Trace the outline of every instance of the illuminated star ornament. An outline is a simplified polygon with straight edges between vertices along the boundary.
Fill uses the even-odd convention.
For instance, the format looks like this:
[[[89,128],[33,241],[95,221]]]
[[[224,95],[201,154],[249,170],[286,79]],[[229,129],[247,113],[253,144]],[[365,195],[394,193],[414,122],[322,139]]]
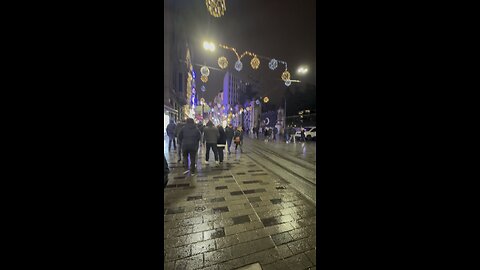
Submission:
[[[201,86],[201,91],[204,92],[206,91],[206,89],[204,85]]]
[[[290,72],[289,74],[288,70],[286,70],[282,73],[281,77],[283,81],[291,80],[290,79]]]
[[[259,65],[260,65],[260,61],[257,57],[256,54],[252,59],[250,63],[252,68],[254,69],[258,69]]]
[[[203,75],[201,77],[201,81],[205,83],[208,81],[208,77]]]
[[[225,0],[206,0],[206,5],[208,10],[212,16],[217,18],[223,16],[226,10],[226,7]]]
[[[208,77],[210,72],[207,66],[202,66],[200,72],[201,70],[201,74]]]
[[[285,81],[285,85],[288,86],[292,85],[291,84],[291,79],[290,81],[289,79]]]
[[[275,59],[271,59],[269,63],[269,67],[271,70],[275,70],[278,66],[278,61]]]
[[[226,57],[222,56],[218,59],[218,64],[220,68],[225,69],[228,65],[228,59],[227,61]]]
[[[237,60],[235,64],[235,68],[237,71],[241,71],[243,67],[243,65],[241,61],[239,60]]]

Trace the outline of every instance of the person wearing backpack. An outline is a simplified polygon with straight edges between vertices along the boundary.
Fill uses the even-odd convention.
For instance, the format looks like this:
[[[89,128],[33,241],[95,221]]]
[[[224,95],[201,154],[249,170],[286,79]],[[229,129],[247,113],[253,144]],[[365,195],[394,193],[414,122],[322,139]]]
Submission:
[[[243,136],[242,129],[240,126],[236,129],[238,130],[235,130],[234,135],[235,151],[237,151],[238,146],[240,146],[240,150],[242,154],[243,152],[243,147],[242,149],[243,140]]]

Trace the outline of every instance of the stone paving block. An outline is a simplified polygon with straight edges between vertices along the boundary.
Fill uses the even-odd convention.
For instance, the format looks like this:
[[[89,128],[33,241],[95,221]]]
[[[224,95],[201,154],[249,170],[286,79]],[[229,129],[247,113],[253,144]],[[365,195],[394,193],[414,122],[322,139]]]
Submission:
[[[248,198],[249,202],[253,203],[254,202],[259,202],[263,200],[259,199],[261,198],[257,196],[255,197],[250,197]]]
[[[212,238],[211,240],[209,240],[193,243],[195,244],[191,244],[191,254],[194,255],[210,251],[215,250],[216,247],[215,242]]]
[[[228,235],[239,234],[237,233],[245,232],[247,230],[245,224],[237,224],[239,225],[226,226],[225,229],[225,234]]]
[[[216,244],[217,249],[220,249],[232,246],[240,243],[240,241],[238,237],[238,235],[230,235],[220,238],[218,238],[214,239]]]
[[[248,215],[241,215],[243,216],[232,217],[232,218],[234,225],[245,223],[249,223],[251,221]]]
[[[232,255],[234,258],[238,258],[247,255],[274,247],[274,244],[270,237],[266,237],[268,238],[263,238],[247,242],[232,246]]]
[[[192,233],[202,232],[203,231],[212,230],[214,229],[213,222],[207,222],[205,223],[197,224],[192,226]]]
[[[188,234],[194,233],[194,227],[192,224],[191,226],[187,226],[183,227],[169,229],[165,232],[164,233],[164,238],[176,237]]]
[[[266,250],[265,250],[245,256],[245,261],[248,263],[252,263],[257,262],[263,265],[269,264],[277,261],[282,259],[278,252],[276,248],[271,248]]]
[[[315,248],[315,246],[311,241],[307,241],[307,238],[303,239],[302,239],[291,242],[287,244],[293,254],[299,254]]]
[[[232,251],[231,247],[226,247],[228,248],[219,249],[209,252],[203,253],[204,257],[204,266],[209,266],[221,263],[232,259]]]
[[[203,270],[219,270],[218,266],[220,265],[217,264],[216,265],[208,266],[201,269]]]
[[[285,224],[280,224],[267,227],[266,226],[266,231],[269,235],[273,235],[276,234],[281,233],[295,229],[293,227],[293,226],[288,223],[283,223]]]
[[[174,263],[175,265],[174,261],[170,261],[172,262],[165,262],[164,265],[164,269],[167,270],[174,270]]]
[[[204,240],[219,238],[223,237],[225,236],[225,232],[224,228],[217,228],[212,230],[206,231],[203,232]]]
[[[273,241],[274,241],[275,245],[278,245],[276,246],[290,242],[294,240],[290,234],[288,233],[290,232],[283,232],[285,233],[276,234],[271,236]]]
[[[310,250],[304,253],[306,254],[309,259],[312,263],[314,265],[316,265],[316,249],[311,249],[313,250]]]
[[[226,206],[222,207],[219,207],[213,208],[213,213],[215,214],[219,213],[228,212],[229,210],[230,209]]]
[[[295,255],[291,257],[284,259],[284,261],[290,268],[291,269],[305,269],[309,267],[313,266],[313,265],[306,255],[302,253],[302,254]]]
[[[201,241],[203,240],[203,235],[200,231],[200,233],[197,233],[189,234],[177,237],[169,238],[164,240],[164,247],[167,248],[177,247],[186,245]]]
[[[293,255],[292,251],[290,250],[287,244],[282,244],[284,245],[279,245],[274,248],[276,248],[279,255],[282,259],[285,258],[289,257]]]
[[[262,265],[262,270],[294,270],[290,268],[289,267],[287,263],[286,263],[282,260],[271,263],[273,264]]]
[[[168,261],[172,261],[180,259],[191,256],[192,254],[190,245],[185,245],[187,246],[176,247],[178,248],[173,248],[166,250],[167,255],[166,256],[165,260]]]
[[[244,258],[237,258],[235,259],[226,261],[219,264],[218,263],[219,270],[228,270],[237,269],[247,264],[248,264],[245,260]]]
[[[203,267],[203,254],[199,254],[199,255],[192,256],[190,257],[175,261],[175,270],[182,270],[199,269]]]

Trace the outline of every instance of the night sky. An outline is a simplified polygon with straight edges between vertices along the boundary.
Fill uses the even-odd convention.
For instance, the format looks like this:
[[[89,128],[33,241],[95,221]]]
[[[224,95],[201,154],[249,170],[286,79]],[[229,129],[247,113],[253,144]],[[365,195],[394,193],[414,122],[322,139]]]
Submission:
[[[305,83],[316,85],[316,27],[315,0],[288,1],[284,0],[226,0],[226,11],[224,16],[217,18],[210,15],[203,0],[177,0],[180,4],[180,21],[189,37],[194,63],[201,64],[218,68],[217,59],[221,56],[225,56],[230,64],[226,70],[230,70],[239,77],[253,78],[259,82],[260,95],[268,96],[273,104],[281,104],[286,88],[280,76],[284,69],[283,65],[279,64],[278,68],[273,71],[268,68],[268,62],[260,57],[260,69],[252,70],[250,64],[251,56],[245,56],[242,60],[243,68],[239,73],[232,68],[237,59],[233,52],[217,47],[213,53],[203,49],[203,41],[207,40],[237,48],[239,55],[247,50],[262,56],[286,61],[293,80],[297,79]],[[207,89],[205,93],[200,92],[208,102],[221,90],[225,71],[210,70],[209,80],[205,85]],[[300,64],[308,66],[309,70],[308,75],[297,75],[296,71]],[[196,80],[197,90],[203,84],[200,80],[200,66],[194,66],[195,71],[198,75]]]

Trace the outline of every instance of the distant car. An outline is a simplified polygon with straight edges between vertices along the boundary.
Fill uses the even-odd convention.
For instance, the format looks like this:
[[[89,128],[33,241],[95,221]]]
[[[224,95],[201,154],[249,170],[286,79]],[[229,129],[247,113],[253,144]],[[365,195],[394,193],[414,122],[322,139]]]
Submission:
[[[305,127],[305,136],[306,140],[316,140],[316,127]],[[295,134],[296,140],[300,139],[301,137],[301,131],[297,131]]]

